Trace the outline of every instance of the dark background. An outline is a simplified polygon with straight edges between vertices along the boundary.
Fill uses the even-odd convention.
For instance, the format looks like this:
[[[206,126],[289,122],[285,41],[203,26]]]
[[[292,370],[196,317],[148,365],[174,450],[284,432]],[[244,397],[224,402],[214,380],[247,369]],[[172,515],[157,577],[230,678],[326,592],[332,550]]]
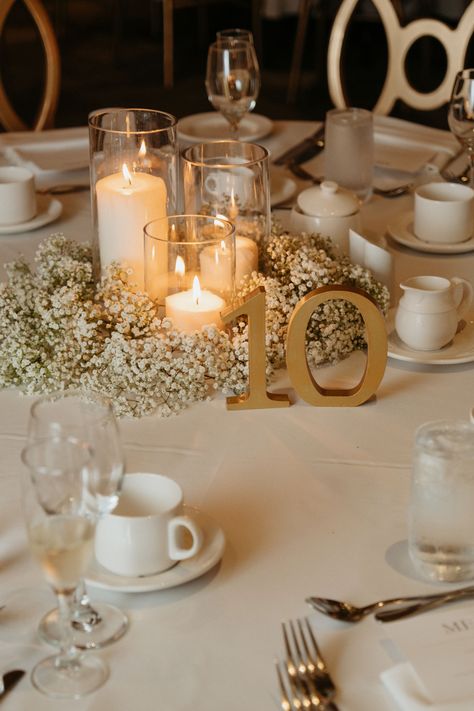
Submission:
[[[106,106],[129,106],[154,108],[170,112],[178,117],[211,109],[205,93],[204,80],[207,46],[214,39],[216,30],[228,27],[251,27],[250,4],[243,2],[212,2],[199,16],[196,7],[175,10],[174,86],[170,89],[163,88],[163,61],[161,31],[161,2],[152,0],[45,0],[59,39],[62,61],[62,87],[56,122],[57,126],[84,125],[89,111]],[[288,80],[296,28],[296,15],[289,15],[276,19],[261,18],[263,45],[259,58],[262,72],[262,87],[255,111],[274,119],[321,119],[331,104],[327,89],[325,70],[325,56],[331,23],[338,5],[337,0],[315,1],[305,42],[303,66],[299,92],[294,103],[287,102]],[[0,48],[0,71],[9,95],[20,114],[28,120],[34,115],[41,86],[42,51],[30,18],[21,1],[17,2],[7,20]],[[371,3],[367,0],[359,6],[346,43],[347,85],[350,104],[371,108],[382,85],[386,64],[386,44],[383,30]],[[424,91],[431,90],[439,83],[446,65],[444,50],[434,39],[423,39],[414,45],[408,58],[409,75],[413,84]],[[458,20],[432,8],[436,3],[419,0],[401,2],[404,24],[419,16],[437,17],[454,27]],[[446,107],[436,111],[417,114],[398,104],[392,113],[446,129]],[[466,63],[470,65],[472,53],[470,49]],[[198,32],[198,17],[203,27]]]

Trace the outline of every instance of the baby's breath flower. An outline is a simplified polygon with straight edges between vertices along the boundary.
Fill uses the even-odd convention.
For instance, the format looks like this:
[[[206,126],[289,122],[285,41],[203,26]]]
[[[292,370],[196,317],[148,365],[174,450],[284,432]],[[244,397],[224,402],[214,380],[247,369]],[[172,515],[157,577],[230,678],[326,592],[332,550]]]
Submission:
[[[15,386],[30,394],[75,387],[94,390],[110,397],[118,415],[139,417],[153,413],[165,416],[177,413],[194,402],[207,400],[213,391],[221,390],[226,394],[240,394],[246,391],[248,380],[248,329],[246,319],[238,317],[225,332],[209,325],[191,334],[179,332],[151,299],[133,285],[133,272],[125,265],[111,264],[98,287],[93,281],[91,246],[76,243],[57,233],[42,242],[37,251],[34,271],[22,258],[6,266],[8,281],[0,285],[0,387]],[[238,296],[242,298],[261,285],[266,291],[266,334],[267,378],[285,364],[285,341],[290,317],[298,301],[313,289],[326,284],[341,284],[360,287],[374,298],[383,313],[388,312],[389,292],[366,270],[338,254],[329,241],[316,236],[290,234],[274,226],[271,237],[265,242],[257,229],[263,273],[253,272],[238,285]],[[307,331],[307,355],[309,363],[335,362],[355,349],[365,347],[363,319],[353,305],[341,299],[334,299],[318,307],[311,317]]]

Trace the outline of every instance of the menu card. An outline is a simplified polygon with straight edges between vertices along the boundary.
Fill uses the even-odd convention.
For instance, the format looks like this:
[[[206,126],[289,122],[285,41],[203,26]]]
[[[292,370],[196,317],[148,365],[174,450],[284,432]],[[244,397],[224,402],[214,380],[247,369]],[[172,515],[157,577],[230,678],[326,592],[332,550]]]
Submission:
[[[447,607],[442,610],[386,624],[388,634],[411,663],[424,686],[433,703],[442,703],[472,699],[474,709],[474,605],[458,606]]]

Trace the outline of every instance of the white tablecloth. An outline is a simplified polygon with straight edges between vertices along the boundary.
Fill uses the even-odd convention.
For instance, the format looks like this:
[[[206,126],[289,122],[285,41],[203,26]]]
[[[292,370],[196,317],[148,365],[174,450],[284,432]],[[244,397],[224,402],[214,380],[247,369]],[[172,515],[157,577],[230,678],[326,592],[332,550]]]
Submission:
[[[221,564],[191,584],[160,592],[128,594],[90,590],[95,598],[115,602],[130,613],[131,627],[124,639],[100,652],[111,666],[111,678],[101,690],[75,703],[49,700],[33,690],[27,677],[4,699],[4,711],[67,709],[165,711],[273,711],[280,708],[273,659],[283,655],[280,621],[309,613],[336,683],[341,711],[396,711],[378,676],[392,664],[383,644],[390,629],[370,619],[351,627],[327,619],[307,608],[304,597],[313,594],[365,603],[381,597],[432,591],[434,586],[417,578],[407,561],[406,542],[411,451],[415,427],[437,417],[465,417],[474,405],[473,364],[433,367],[390,361],[375,400],[356,408],[314,408],[297,399],[284,373],[277,385],[288,391],[295,404],[288,409],[227,412],[223,396],[193,407],[174,419],[151,418],[121,422],[128,471],[157,471],[181,481],[189,503],[199,506],[222,525],[228,544]],[[51,607],[52,599],[27,548],[20,505],[19,460],[31,398],[20,397],[14,390],[0,392],[0,601],[8,604],[0,614],[0,665],[19,660],[26,667],[34,657],[51,651],[44,645],[36,651],[24,645],[39,645],[35,632],[41,612]],[[88,194],[61,196],[65,211],[57,224],[27,234],[0,237],[1,263],[21,253],[30,258],[40,240],[56,229],[79,241],[90,237],[90,214]],[[416,253],[389,243],[395,256],[396,280],[413,273],[456,274],[474,279],[474,253],[449,257]],[[393,201],[374,199],[364,207],[364,220],[372,229],[383,231],[388,218],[410,207],[411,196]],[[312,123],[278,123],[266,143],[276,154],[312,130]],[[365,357],[361,353],[336,367],[319,371],[320,381],[348,383],[355,365],[361,366]],[[24,599],[22,620],[9,617]]]

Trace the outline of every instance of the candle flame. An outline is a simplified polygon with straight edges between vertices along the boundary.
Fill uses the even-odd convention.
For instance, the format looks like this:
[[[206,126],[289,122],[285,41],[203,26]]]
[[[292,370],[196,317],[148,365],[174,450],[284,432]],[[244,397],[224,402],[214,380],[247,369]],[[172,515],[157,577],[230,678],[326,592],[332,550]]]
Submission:
[[[125,182],[126,180],[131,187],[132,184],[131,175],[126,163],[123,163],[122,168],[123,178],[124,176]]]
[[[193,302],[196,306],[198,306],[200,298],[201,298],[201,289],[199,280],[197,276],[195,276],[193,280],[192,294]]]
[[[143,158],[147,153],[147,151],[144,138],[142,140],[138,154],[140,158]]]
[[[178,276],[183,277],[185,273],[186,270],[184,261],[182,257],[178,255],[176,259],[175,268],[175,272]]]

